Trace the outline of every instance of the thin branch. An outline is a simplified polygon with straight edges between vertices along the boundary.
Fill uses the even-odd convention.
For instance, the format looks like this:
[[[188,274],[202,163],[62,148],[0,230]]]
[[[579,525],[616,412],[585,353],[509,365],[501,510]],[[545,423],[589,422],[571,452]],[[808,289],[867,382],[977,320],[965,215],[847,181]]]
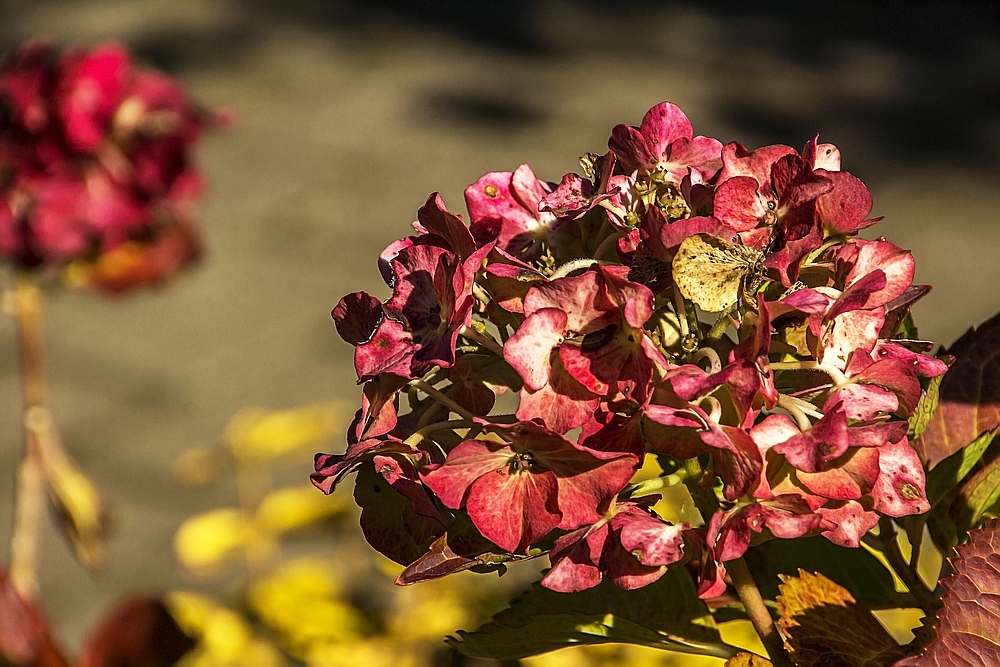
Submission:
[[[605,238],[597,248],[593,255],[594,258],[599,260],[610,247],[622,237],[621,233],[614,233]]]
[[[471,421],[475,421],[475,416],[452,399],[422,380],[413,380],[410,384],[434,399],[439,403],[467,420]]]
[[[405,440],[404,443],[411,446],[415,446],[425,439],[427,435],[438,431],[445,430],[468,429],[475,426],[474,422],[466,420],[452,420],[450,421],[440,422],[428,425],[416,431]]]
[[[490,337],[483,334],[471,326],[463,326],[460,333],[467,338],[490,350],[503,359],[504,354],[503,347]]]
[[[925,585],[916,572],[916,560],[911,558],[911,562],[907,564],[901,553],[895,528],[890,518],[884,516],[879,519],[879,535],[875,540],[871,532],[865,536],[869,545],[874,541],[874,547],[882,552],[889,564],[906,586],[921,607],[929,616],[934,614],[941,604],[937,596]]]
[[[834,383],[834,387],[840,387],[848,383],[849,381],[845,374],[837,368],[814,361],[795,361],[791,362],[774,362],[769,364],[770,368],[774,370],[812,370],[821,371],[830,376]]]
[[[769,655],[771,661],[774,667],[794,667],[785,650],[781,636],[765,604],[758,588],[745,562],[741,557],[725,564],[727,570],[751,621]]]
[[[793,418],[801,431],[804,432],[812,428],[812,424],[807,416],[797,403],[793,401],[791,397],[784,394],[779,394],[777,404],[788,412]]]
[[[29,418],[34,412],[33,408],[44,407],[46,397],[42,358],[41,292],[29,276],[20,274],[17,279],[14,295],[14,314],[18,336],[24,409],[23,414],[24,454],[18,470],[11,544],[10,576],[12,583],[21,596],[29,600],[37,597],[37,558],[41,523],[45,502],[44,476],[41,446],[36,433],[30,426]]]

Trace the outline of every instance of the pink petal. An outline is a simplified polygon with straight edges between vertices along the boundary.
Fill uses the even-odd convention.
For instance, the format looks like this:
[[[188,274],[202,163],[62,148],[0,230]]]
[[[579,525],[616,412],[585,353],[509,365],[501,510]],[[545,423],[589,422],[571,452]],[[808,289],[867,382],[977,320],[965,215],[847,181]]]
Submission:
[[[911,254],[887,241],[857,241],[853,242],[860,247],[853,266],[845,278],[845,284],[849,287],[856,281],[875,270],[882,270],[886,276],[886,287],[871,295],[868,302],[868,308],[884,305],[903,294],[912,283],[914,272],[914,261]]]
[[[872,209],[872,197],[861,180],[846,172],[821,169],[818,173],[833,182],[834,186],[832,190],[818,199],[817,210],[824,225],[832,234],[848,234],[873,224],[875,220],[866,220]]]
[[[825,531],[821,534],[833,543],[843,547],[858,548],[862,537],[872,528],[878,524],[879,517],[878,513],[865,510],[862,505],[855,501],[851,500],[836,508],[823,507],[816,510],[817,514],[836,525],[834,529]]]
[[[750,151],[737,142],[733,142],[723,147],[722,154],[723,167],[718,179],[720,185],[733,177],[742,176],[751,177],[759,183],[762,190],[771,190],[771,169],[773,164],[783,156],[796,153],[794,149],[788,146],[778,145],[766,146]]]
[[[557,539],[549,556],[552,566],[548,573],[540,580],[543,587],[560,592],[571,593],[589,589],[599,584],[603,577],[598,564],[610,531],[607,521],[601,521],[599,524],[572,532]]]
[[[567,325],[567,313],[555,308],[543,308],[534,311],[504,344],[504,357],[521,376],[528,388],[534,391],[538,391],[548,384],[551,372],[551,358],[553,350],[562,344]]]
[[[520,393],[520,401],[516,415],[520,421],[539,420],[548,428],[559,433],[565,433],[586,423],[600,404],[600,398],[585,388],[568,374],[556,355],[547,385],[534,392],[524,387]]]
[[[761,186],[755,179],[745,176],[736,176],[721,183],[715,190],[713,215],[730,228],[740,232],[752,230],[758,226],[766,217],[771,210],[768,206],[768,200],[760,195],[759,190]]]
[[[429,472],[422,473],[421,477],[425,485],[432,490],[445,506],[454,509],[461,507],[465,501],[466,492],[476,479],[485,475],[496,476],[504,475],[514,454],[507,444],[483,440],[466,440],[454,448],[448,455],[444,463]]]
[[[879,464],[881,472],[871,495],[875,502],[874,510],[893,517],[898,517],[926,512],[931,508],[925,493],[925,475],[919,458],[905,437],[895,443],[889,443],[879,448]]]
[[[468,258],[476,249],[476,244],[468,228],[459,216],[448,211],[439,193],[434,192],[430,195],[423,207],[418,210],[417,216],[419,225],[428,233],[440,236],[450,249],[464,259]]]
[[[557,488],[555,475],[549,471],[536,472],[532,470],[511,472],[505,467],[479,477],[472,483],[466,503],[466,508],[472,521],[484,536],[508,552],[525,552],[528,546],[547,534],[557,526],[560,520],[560,513],[556,503]]]

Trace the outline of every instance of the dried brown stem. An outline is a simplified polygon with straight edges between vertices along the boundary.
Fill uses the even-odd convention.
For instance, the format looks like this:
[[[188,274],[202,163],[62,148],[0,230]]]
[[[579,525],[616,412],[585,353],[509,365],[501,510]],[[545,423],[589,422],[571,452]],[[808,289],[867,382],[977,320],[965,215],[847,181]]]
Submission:
[[[37,597],[37,558],[41,523],[45,502],[42,453],[37,431],[31,424],[30,416],[45,406],[46,396],[42,358],[42,347],[41,292],[30,276],[22,275],[17,280],[14,295],[14,314],[18,337],[23,399],[23,413],[24,451],[17,476],[11,545],[10,578],[18,593],[27,600]]]

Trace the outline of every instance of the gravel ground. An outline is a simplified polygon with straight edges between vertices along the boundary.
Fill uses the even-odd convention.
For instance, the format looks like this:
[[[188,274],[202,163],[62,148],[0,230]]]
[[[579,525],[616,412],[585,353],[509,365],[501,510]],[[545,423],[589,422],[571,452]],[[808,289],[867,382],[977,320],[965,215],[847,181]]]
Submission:
[[[587,151],[603,149],[613,124],[639,121],[647,108],[666,98],[681,105],[698,132],[754,146],[777,141],[799,147],[817,131],[843,150],[845,168],[867,181],[884,222],[877,229],[917,257],[917,281],[935,285],[916,313],[923,336],[947,343],[1000,309],[996,250],[1000,245],[1000,21],[993,3],[887,2],[862,10],[862,3],[755,3],[510,1],[505,3],[415,1],[105,0],[30,1],[0,2],[0,45],[8,48],[31,35],[89,44],[115,38],[184,80],[204,103],[236,109],[237,127],[207,140],[200,156],[210,183],[202,217],[210,253],[202,265],[168,288],[117,301],[80,293],[54,296],[47,311],[48,372],[55,415],[70,450],[116,502],[120,523],[102,574],[86,575],[52,529],[44,537],[41,587],[47,610],[64,642],[75,646],[103,607],[126,591],[190,585],[171,555],[172,532],[187,515],[234,501],[233,487],[223,483],[190,491],[174,483],[169,465],[183,449],[218,441],[229,415],[245,405],[286,407],[334,397],[355,401],[351,348],[337,338],[328,312],[343,293],[362,289],[384,294],[374,259],[387,242],[402,236],[429,192],[439,189],[452,210],[462,210],[462,189],[488,170],[513,169],[526,160],[540,177],[557,181]],[[12,323],[4,318],[0,333],[0,545],[7,542],[13,470],[20,446],[17,368]]]

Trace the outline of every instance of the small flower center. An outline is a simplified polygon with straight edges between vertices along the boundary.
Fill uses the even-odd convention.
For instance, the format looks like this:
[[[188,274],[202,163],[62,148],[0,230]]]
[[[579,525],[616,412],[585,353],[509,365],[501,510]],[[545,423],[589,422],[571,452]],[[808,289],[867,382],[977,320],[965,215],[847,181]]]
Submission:
[[[534,459],[532,454],[529,452],[527,453],[523,453],[515,454],[508,462],[509,471],[511,474],[519,472],[525,472],[538,465]]]

